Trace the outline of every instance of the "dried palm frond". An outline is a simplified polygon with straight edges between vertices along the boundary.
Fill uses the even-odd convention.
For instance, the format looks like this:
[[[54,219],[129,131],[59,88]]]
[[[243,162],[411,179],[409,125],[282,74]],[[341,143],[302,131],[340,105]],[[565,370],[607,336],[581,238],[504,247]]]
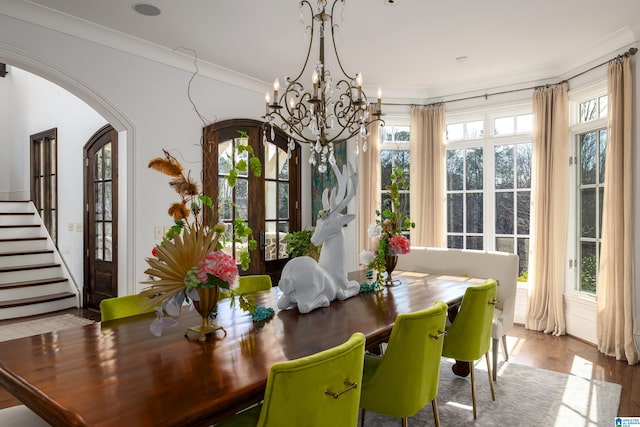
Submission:
[[[186,227],[181,235],[176,235],[172,240],[164,239],[162,245],[156,246],[157,258],[147,258],[146,260],[150,267],[144,273],[157,279],[140,282],[146,285],[150,285],[139,294],[150,298],[149,305],[156,306],[166,299],[176,294],[185,288],[184,278],[189,270],[198,265],[206,256],[210,252],[215,249],[221,233],[217,233],[212,230],[205,231],[194,227]]]
[[[171,204],[170,208],[168,210],[168,214],[173,217],[175,221],[182,220],[186,220],[190,214],[190,209],[182,202],[176,202]]]

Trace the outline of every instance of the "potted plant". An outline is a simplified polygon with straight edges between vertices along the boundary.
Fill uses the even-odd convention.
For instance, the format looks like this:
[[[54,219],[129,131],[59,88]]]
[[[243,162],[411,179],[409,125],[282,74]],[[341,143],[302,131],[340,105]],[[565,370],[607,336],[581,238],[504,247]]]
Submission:
[[[311,243],[310,239],[313,234],[313,230],[301,230],[288,233],[284,238],[284,240],[287,244],[287,253],[291,259],[300,256],[309,256],[313,258],[317,261],[319,258],[321,248]]]

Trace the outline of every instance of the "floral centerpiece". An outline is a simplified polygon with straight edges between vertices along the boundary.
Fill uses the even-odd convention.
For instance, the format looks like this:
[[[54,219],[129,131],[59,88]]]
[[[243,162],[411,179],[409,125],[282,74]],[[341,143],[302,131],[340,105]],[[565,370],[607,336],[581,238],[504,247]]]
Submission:
[[[387,197],[383,201],[382,210],[376,210],[377,217],[375,224],[371,224],[368,229],[369,236],[373,239],[371,248],[363,250],[360,254],[360,263],[377,272],[376,283],[382,284],[382,273],[387,270],[387,283],[391,282],[390,274],[395,266],[395,262],[390,268],[389,263],[397,260],[396,255],[410,253],[410,241],[405,234],[410,228],[415,228],[415,224],[401,208],[400,195],[400,189],[409,189],[408,184],[401,168],[393,168],[391,175],[391,183],[385,187]]]
[[[257,307],[250,296],[235,294],[234,289],[239,272],[234,258],[223,251],[226,240],[227,225],[214,222],[216,218],[211,197],[200,192],[198,185],[184,169],[180,162],[164,149],[164,156],[150,160],[148,167],[171,177],[169,184],[180,197],[180,201],[172,203],[167,213],[173,217],[174,223],[160,243],[153,248],[152,257],[145,259],[150,266],[145,272],[151,278],[141,283],[149,285],[139,295],[149,297],[149,305],[156,307],[157,317],[150,327],[153,334],[160,335],[163,328],[177,323],[172,317],[178,316],[185,301],[190,302],[202,316],[202,325],[188,329],[200,333],[200,340],[206,340],[206,334],[222,328],[212,325],[210,321],[217,305],[218,298],[222,292],[229,296],[232,307],[238,299],[241,308],[255,316],[270,317],[274,310]],[[249,167],[255,176],[261,175],[261,165],[258,158],[251,156],[248,163],[243,160],[236,162],[234,170],[229,175],[229,186],[236,183],[230,181],[240,172],[246,172]],[[253,250],[258,246],[252,236],[252,230],[240,219],[233,224],[234,240],[247,239],[249,249]],[[249,264],[249,252],[241,254],[241,268],[247,269]],[[235,149],[253,154],[250,145],[240,145]]]

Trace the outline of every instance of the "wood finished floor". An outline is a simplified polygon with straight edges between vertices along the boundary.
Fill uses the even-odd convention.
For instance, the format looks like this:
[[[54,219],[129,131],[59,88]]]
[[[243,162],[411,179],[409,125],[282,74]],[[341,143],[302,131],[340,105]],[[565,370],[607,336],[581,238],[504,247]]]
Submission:
[[[527,330],[517,324],[508,335],[507,343],[510,353],[509,362],[570,374],[572,373],[589,376],[593,379],[622,384],[621,402],[618,412],[618,416],[640,416],[640,365],[630,366],[625,362],[615,360],[600,353],[595,346],[569,336],[555,337],[544,333]],[[94,320],[99,320],[99,313],[91,310],[69,309],[55,314],[71,313]],[[20,404],[4,390],[0,390],[0,409],[6,407]],[[13,323],[10,321],[0,321],[0,324]],[[499,364],[504,362],[500,355]]]

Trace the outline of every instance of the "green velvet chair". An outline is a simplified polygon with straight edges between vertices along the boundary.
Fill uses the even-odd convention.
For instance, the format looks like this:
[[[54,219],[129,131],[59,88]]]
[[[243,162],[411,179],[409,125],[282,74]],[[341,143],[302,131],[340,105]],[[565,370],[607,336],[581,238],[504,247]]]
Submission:
[[[323,427],[327,426],[338,427],[351,427],[357,424],[364,354],[365,336],[358,332],[352,335],[348,341],[330,349],[306,357],[274,364],[271,368],[267,381],[263,403],[243,412],[237,414],[217,425],[221,427],[242,427],[246,426],[275,427],[288,426]]]
[[[462,300],[460,308],[453,322],[447,329],[447,335],[445,336],[442,356],[469,363],[470,368],[473,410],[473,417],[477,420],[475,376],[474,363],[485,355],[492,398],[495,401],[495,395],[488,352],[491,344],[493,315],[496,302],[496,292],[497,284],[495,280],[489,278],[484,284],[467,288]]]
[[[396,320],[386,349],[383,356],[365,355],[363,382],[361,397],[361,425],[364,426],[365,410],[369,410],[392,417],[402,418],[402,425],[407,427],[407,417],[413,416],[429,402],[432,402],[435,424],[439,427],[439,419],[436,399],[438,387],[443,338],[448,307],[444,302],[438,301],[431,307],[421,311],[399,315]]]
[[[102,300],[100,304],[101,321],[106,321],[137,315],[154,311],[154,308],[147,305],[148,298],[134,294],[125,296],[110,298]]]
[[[238,279],[238,287],[235,292],[242,294],[254,292],[264,290],[270,290],[272,287],[272,281],[270,275],[249,275],[245,276],[240,276]]]

